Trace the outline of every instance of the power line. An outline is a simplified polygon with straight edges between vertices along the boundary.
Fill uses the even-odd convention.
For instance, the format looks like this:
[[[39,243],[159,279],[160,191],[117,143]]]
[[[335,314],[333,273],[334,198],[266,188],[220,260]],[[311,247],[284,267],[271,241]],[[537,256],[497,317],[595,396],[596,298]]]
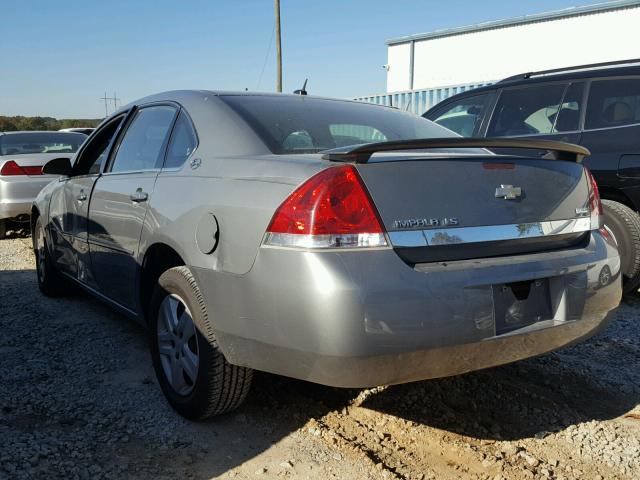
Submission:
[[[266,66],[268,59],[270,55],[271,47],[272,47],[275,30],[275,22],[274,22],[268,47],[263,64],[261,72],[259,76],[258,82],[256,88],[256,90],[260,90],[259,89],[261,82]]]

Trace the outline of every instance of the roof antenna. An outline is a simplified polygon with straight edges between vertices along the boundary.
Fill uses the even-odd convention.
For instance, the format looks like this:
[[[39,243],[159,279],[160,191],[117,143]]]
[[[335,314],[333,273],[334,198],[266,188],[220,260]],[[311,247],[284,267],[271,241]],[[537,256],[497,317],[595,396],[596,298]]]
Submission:
[[[293,92],[294,94],[303,95],[307,95],[308,93],[306,90],[308,79],[305,79],[305,81],[301,89],[296,90]]]

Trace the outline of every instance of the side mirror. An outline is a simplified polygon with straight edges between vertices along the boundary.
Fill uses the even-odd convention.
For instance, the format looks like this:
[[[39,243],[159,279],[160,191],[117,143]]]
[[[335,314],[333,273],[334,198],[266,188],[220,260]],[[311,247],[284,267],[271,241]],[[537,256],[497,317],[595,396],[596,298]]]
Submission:
[[[70,176],[72,172],[72,167],[70,158],[66,157],[62,157],[60,158],[56,158],[49,161],[43,166],[42,170],[43,174],[51,175],[55,175]]]

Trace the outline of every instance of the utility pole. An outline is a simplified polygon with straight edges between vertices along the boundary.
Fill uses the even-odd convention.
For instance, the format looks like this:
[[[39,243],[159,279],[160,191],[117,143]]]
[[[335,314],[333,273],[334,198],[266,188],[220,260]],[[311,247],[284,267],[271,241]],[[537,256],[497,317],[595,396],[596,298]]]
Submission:
[[[116,97],[116,92],[114,92],[112,100],[113,100],[114,106],[114,112],[117,111],[117,103],[120,99]]]
[[[108,115],[108,105],[107,101],[111,99],[109,97],[108,99],[106,92],[104,93],[104,97],[100,98],[100,100],[104,100],[105,110],[105,117],[109,116]]]
[[[114,112],[117,111],[117,102],[121,99],[117,97],[115,92],[114,91],[113,97],[107,97],[107,93],[105,92],[103,97],[99,99],[104,101],[105,111],[105,117],[109,116],[108,110],[109,102],[113,102]]]
[[[275,11],[276,33],[277,67],[277,84],[276,86],[277,92],[282,92],[282,62],[281,39],[281,33],[280,10],[280,0],[275,0]]]

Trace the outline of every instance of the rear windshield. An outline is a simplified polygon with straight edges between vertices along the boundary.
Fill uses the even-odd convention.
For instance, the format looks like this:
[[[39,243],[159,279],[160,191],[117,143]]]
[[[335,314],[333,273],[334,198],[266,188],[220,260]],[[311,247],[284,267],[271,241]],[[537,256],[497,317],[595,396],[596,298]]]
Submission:
[[[230,95],[219,97],[245,120],[261,138],[272,152],[278,154],[303,153],[313,153],[333,148],[358,144],[399,140],[458,136],[449,130],[423,118],[396,109],[354,102],[304,97],[244,95]]]
[[[50,153],[73,153],[77,151],[79,147],[87,137],[83,134],[75,133],[67,133],[53,132],[49,133],[43,132],[32,133],[27,132],[23,133],[8,134],[0,136],[0,155],[16,155],[27,154]]]

